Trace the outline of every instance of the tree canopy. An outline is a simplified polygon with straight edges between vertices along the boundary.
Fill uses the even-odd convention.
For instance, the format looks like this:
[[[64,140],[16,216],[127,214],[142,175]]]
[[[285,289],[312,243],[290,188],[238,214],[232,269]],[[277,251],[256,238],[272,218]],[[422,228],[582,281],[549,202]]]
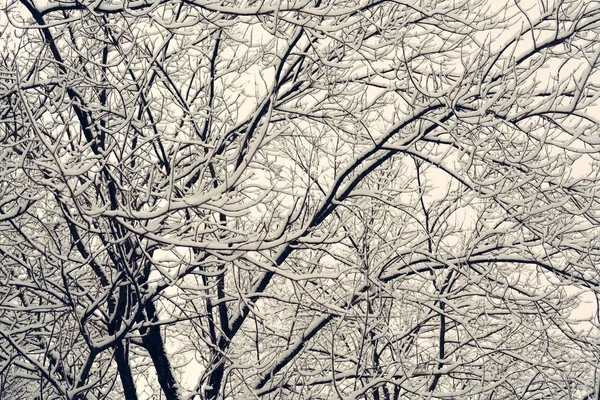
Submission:
[[[600,399],[600,319],[598,312],[600,245],[600,119],[600,3],[584,0],[96,0],[7,0],[0,15],[0,399],[134,400],[293,399]]]

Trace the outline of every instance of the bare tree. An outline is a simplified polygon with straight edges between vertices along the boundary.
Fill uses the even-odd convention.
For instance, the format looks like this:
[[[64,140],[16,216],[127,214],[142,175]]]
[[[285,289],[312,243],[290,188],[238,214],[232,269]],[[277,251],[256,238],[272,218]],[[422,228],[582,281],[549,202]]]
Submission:
[[[10,399],[238,399],[242,398],[385,399],[600,399],[598,313],[600,238],[598,98],[600,94],[600,6],[582,0],[429,0],[165,1],[159,0],[63,1],[11,0],[2,8],[0,83],[0,397]]]

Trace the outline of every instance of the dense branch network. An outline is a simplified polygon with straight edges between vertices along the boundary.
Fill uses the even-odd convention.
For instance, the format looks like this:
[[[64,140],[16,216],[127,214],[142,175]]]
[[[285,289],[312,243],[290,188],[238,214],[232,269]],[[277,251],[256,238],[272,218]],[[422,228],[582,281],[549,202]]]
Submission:
[[[264,398],[417,399],[600,398],[598,312],[600,238],[599,120],[595,117],[600,93],[600,6],[580,0],[458,1],[303,0],[295,1],[14,1],[5,4],[0,18],[0,399],[215,399]]]

